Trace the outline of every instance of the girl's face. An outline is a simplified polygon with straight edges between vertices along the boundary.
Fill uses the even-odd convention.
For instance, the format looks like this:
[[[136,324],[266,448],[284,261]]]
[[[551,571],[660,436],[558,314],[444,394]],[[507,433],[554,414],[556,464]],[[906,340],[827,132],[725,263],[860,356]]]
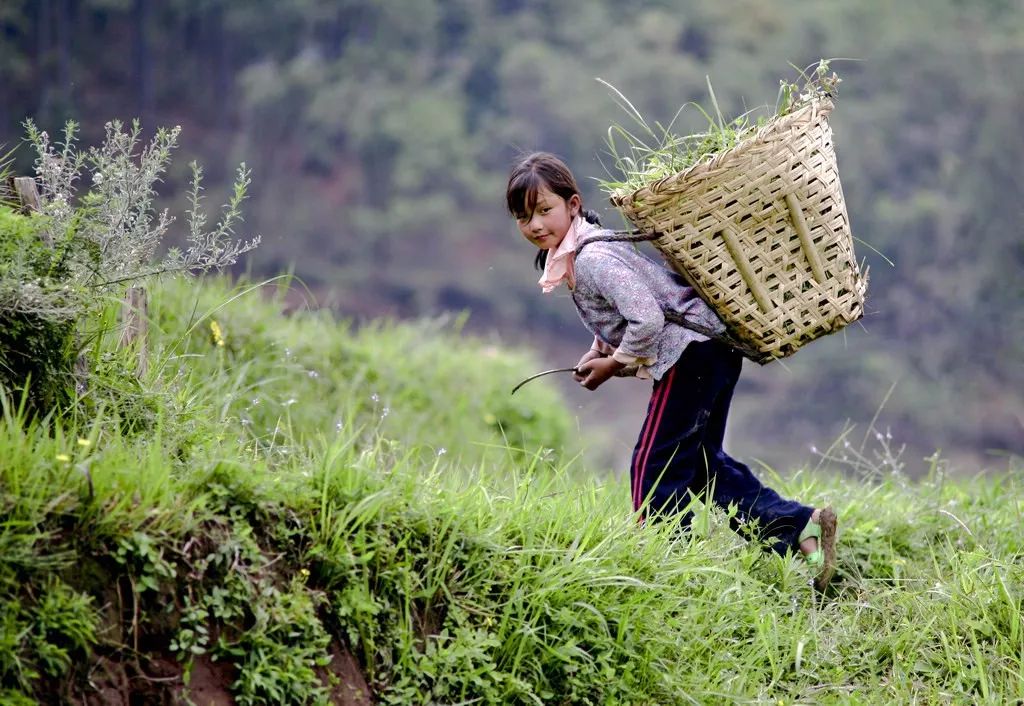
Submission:
[[[536,200],[532,213],[525,213],[516,219],[519,230],[527,240],[542,250],[552,250],[558,247],[567,233],[573,219],[579,212],[581,205],[581,198],[577,193],[567,200],[550,191],[547,187],[541,187],[537,192]]]

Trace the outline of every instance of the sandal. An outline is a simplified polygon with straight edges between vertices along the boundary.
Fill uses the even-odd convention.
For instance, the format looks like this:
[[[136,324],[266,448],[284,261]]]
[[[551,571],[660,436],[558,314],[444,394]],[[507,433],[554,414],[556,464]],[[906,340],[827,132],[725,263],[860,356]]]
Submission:
[[[837,521],[836,512],[829,506],[820,510],[817,522],[810,520],[798,537],[798,544],[809,538],[816,538],[818,547],[812,552],[805,555],[805,559],[810,567],[816,571],[814,585],[817,590],[823,591],[828,584],[836,568],[835,555],[835,545]]]

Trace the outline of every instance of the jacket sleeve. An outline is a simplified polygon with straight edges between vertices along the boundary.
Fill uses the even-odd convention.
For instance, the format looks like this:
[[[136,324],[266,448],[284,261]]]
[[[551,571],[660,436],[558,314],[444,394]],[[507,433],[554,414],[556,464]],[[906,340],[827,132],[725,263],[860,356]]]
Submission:
[[[607,356],[612,355],[615,351],[615,347],[605,342],[595,335],[593,343],[590,350],[600,353]]]
[[[600,259],[592,274],[592,285],[620,314],[626,320],[626,329],[621,342],[611,357],[625,365],[651,366],[657,361],[658,339],[665,325],[665,318],[660,305],[647,284],[631,269],[615,257],[607,256]]]

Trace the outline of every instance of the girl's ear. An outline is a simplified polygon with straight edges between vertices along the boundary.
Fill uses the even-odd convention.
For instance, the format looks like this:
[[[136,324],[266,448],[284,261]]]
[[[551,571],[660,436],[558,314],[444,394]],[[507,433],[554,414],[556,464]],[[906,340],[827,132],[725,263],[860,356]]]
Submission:
[[[573,218],[580,214],[582,209],[582,200],[579,194],[573,194],[568,201],[568,205],[570,214]]]

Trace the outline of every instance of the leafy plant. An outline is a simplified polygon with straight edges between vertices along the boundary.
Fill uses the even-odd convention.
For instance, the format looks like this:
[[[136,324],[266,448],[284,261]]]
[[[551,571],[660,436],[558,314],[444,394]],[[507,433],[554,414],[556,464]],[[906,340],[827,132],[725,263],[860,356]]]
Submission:
[[[325,691],[317,676],[316,669],[327,664],[330,639],[318,616],[318,609],[323,602],[322,594],[306,590],[301,572],[284,586],[267,570],[269,565],[247,529],[242,528],[228,538],[229,552],[217,546],[210,555],[201,558],[203,580],[192,585],[180,622],[181,626],[169,647],[188,663],[197,655],[209,653],[213,658],[234,663],[238,670],[238,678],[232,686],[239,704],[302,704],[322,701]]]
[[[74,658],[80,658],[91,650],[97,639],[98,620],[94,604],[90,597],[79,592],[57,579],[50,577],[40,586],[34,588],[41,594],[22,601],[0,600],[0,687],[11,686],[30,688],[33,682],[43,676],[58,677],[66,673]]]
[[[835,71],[830,72],[831,62],[836,59],[820,59],[816,66],[811,65],[802,69],[790,64],[799,74],[799,79],[792,81],[780,80],[780,87],[775,108],[775,115],[782,116],[792,113],[804,106],[824,98],[835,99],[838,95],[838,87],[842,80]]]
[[[137,579],[140,591],[157,591],[161,582],[175,578],[175,569],[163,556],[160,546],[145,532],[135,531],[129,536],[121,539],[114,554],[115,560]]]

